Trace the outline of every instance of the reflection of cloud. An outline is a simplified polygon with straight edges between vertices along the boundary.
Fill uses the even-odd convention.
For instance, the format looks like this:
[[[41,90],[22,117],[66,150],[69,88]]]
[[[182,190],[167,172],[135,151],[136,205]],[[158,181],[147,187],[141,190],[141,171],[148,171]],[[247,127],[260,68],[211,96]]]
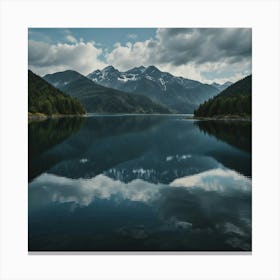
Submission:
[[[251,244],[242,239],[236,237],[232,237],[232,238],[227,239],[225,243],[226,243],[233,247],[234,248],[238,249],[241,248],[244,250],[250,250],[251,248]]]
[[[161,195],[159,191],[164,187],[168,187],[167,185],[153,184],[140,179],[136,179],[128,183],[125,183],[118,180],[114,180],[104,175],[99,175],[93,178],[87,179],[73,179],[46,173],[35,179],[29,186],[32,189],[36,189],[46,193],[46,197],[54,202],[73,202],[83,206],[87,206],[96,199],[110,199],[115,197],[132,201],[137,201],[146,203],[158,199]],[[177,179],[172,182],[170,186],[180,187],[201,188],[207,191],[225,192],[234,190],[241,191],[251,191],[251,180],[231,170],[214,169],[209,171],[203,172],[198,174]]]
[[[251,191],[251,180],[248,178],[234,171],[217,168],[194,175],[176,179],[170,183],[170,186],[181,187],[198,187],[203,189],[207,191],[218,191],[223,192],[227,191],[236,190]]]
[[[101,216],[102,223],[107,223],[113,233],[122,239],[128,239],[148,242],[156,248],[186,248],[193,250],[201,247],[201,240],[210,240],[203,244],[207,250],[220,248],[224,244],[223,248],[247,250],[251,250],[251,196],[249,190],[251,181],[235,172],[219,169],[214,169],[199,174],[178,179],[172,182],[172,186],[178,185],[183,187],[174,187],[162,184],[155,184],[139,179],[126,183],[101,175],[88,179],[72,179],[45,173],[31,182],[29,186],[29,215],[36,211],[46,211],[45,206],[50,204],[55,210],[59,203],[71,203],[59,209],[67,209],[72,212],[77,210],[78,215],[71,215],[71,222],[83,215],[91,215],[96,209],[101,210]],[[109,200],[114,206],[119,207],[119,203],[126,208],[124,216],[120,215],[118,225],[110,224],[113,218],[110,208],[108,213],[99,206],[108,207],[108,201],[94,203],[95,200]],[[78,211],[80,206],[84,207],[91,205],[87,209],[83,208],[82,213]],[[174,232],[178,232],[182,238],[175,238]],[[127,222],[135,218],[135,213],[137,217],[136,223]],[[231,191],[230,195],[224,195],[226,191]],[[129,199],[130,203],[122,202]],[[148,207],[144,205],[138,202],[146,203]],[[149,219],[146,213],[150,213]],[[246,191],[244,193],[242,185]],[[214,242],[219,240],[219,244]]]
[[[243,236],[245,235],[244,231],[239,227],[231,223],[225,223],[224,228],[225,233],[233,233]]]
[[[138,179],[126,184],[120,181],[116,181],[103,175],[99,175],[90,179],[72,179],[51,174],[44,174],[39,177],[29,184],[29,188],[39,188],[48,194],[51,201],[56,202],[74,202],[83,206],[87,206],[96,199],[109,199],[115,196],[133,201],[147,202],[156,198],[160,186],[154,184],[148,183]]]

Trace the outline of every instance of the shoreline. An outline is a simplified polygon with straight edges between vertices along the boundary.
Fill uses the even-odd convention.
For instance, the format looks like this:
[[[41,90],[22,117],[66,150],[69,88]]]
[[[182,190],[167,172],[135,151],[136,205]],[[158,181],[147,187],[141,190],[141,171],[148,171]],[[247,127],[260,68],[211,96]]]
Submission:
[[[48,115],[41,113],[32,113],[28,112],[28,122],[35,121],[43,121],[48,119],[65,118],[72,117],[70,118],[77,117],[85,117],[88,115],[86,114],[82,115],[70,114],[60,114]]]
[[[188,113],[182,114],[184,113],[164,114],[150,114],[144,113],[140,114],[128,113],[88,113],[83,115],[67,114],[62,114],[48,115],[40,113],[30,113],[29,111],[28,116],[28,122],[35,121],[43,121],[49,119],[63,118],[86,117],[93,117],[98,116],[96,117],[109,116],[131,116],[135,115],[142,116],[148,115],[146,116],[179,116],[184,117],[189,120],[206,121],[210,120],[217,121],[244,121],[251,122],[252,118],[249,116],[227,115],[223,116],[207,117],[196,117],[192,114]]]
[[[222,121],[243,121],[252,122],[252,118],[251,116],[247,116],[229,115],[219,115],[221,116],[205,117],[199,117],[193,116],[192,118],[196,120],[205,120]]]

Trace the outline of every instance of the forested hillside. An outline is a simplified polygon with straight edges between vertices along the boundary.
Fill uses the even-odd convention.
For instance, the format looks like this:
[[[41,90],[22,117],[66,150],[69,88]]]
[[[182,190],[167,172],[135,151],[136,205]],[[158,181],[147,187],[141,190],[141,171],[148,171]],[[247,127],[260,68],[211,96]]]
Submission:
[[[43,79],[35,74],[29,70],[28,73],[28,113],[40,113],[48,115],[61,114],[70,115],[68,114],[78,115],[85,114],[85,110],[82,104],[76,99],[62,92],[51,85]]]
[[[252,91],[252,74],[235,83],[230,86],[215,97],[210,99],[202,104],[194,111],[194,115],[198,117],[211,117],[223,115],[228,115],[249,116],[251,115]]]

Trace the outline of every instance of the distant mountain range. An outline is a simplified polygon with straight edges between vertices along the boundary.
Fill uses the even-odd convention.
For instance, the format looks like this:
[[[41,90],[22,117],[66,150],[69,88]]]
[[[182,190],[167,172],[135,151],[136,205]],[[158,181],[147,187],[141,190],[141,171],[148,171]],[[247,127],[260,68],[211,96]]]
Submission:
[[[145,66],[136,67],[125,72],[121,72],[112,66],[108,66],[102,70],[97,70],[87,75],[87,77],[96,83],[107,87],[135,94],[145,95],[154,101],[171,109],[175,112],[184,113],[193,113],[193,111],[200,104],[211,97],[216,95],[230,84],[230,82],[220,85],[215,83],[211,85],[180,77],[176,77],[166,72],[162,72],[154,66],[144,67]]]
[[[87,112],[104,113],[192,113],[202,103],[218,94],[223,89],[230,85],[230,81],[223,84],[212,83],[211,85],[180,77],[176,77],[166,72],[162,72],[154,66],[144,67],[145,66],[136,67],[125,72],[120,72],[112,66],[108,66],[102,70],[97,70],[91,73],[86,77],[75,71],[69,70],[45,75],[43,79],[62,92],[75,98],[81,102]]]
[[[219,91],[223,91],[224,90],[228,87],[233,84],[232,82],[228,81],[222,84],[219,84],[215,82],[211,84],[213,86],[219,90]]]
[[[194,111],[194,115],[198,117],[211,117],[228,115],[247,116],[251,116],[252,104],[252,75],[250,75],[240,80],[228,87],[216,96],[210,99],[202,104]]]
[[[48,74],[43,77],[45,80],[60,90],[78,99],[84,106],[88,112],[101,113],[170,113],[170,110],[165,107],[154,102],[148,97],[141,95],[133,94],[110,88],[105,87],[94,82],[86,77],[75,71],[67,70],[62,72],[58,72],[53,74]]]

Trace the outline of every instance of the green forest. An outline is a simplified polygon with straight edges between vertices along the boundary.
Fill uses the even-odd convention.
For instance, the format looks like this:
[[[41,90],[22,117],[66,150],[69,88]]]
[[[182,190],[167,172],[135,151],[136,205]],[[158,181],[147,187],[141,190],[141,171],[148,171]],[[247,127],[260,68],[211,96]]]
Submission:
[[[82,104],[76,99],[66,94],[55,88],[43,79],[32,72],[33,71],[28,70],[28,113],[41,113],[47,115],[54,115],[58,114],[67,115],[81,115],[86,113],[86,112]]]
[[[252,74],[235,83],[230,86],[216,96],[206,101],[197,108],[194,112],[194,116],[199,117],[210,117],[228,115],[247,116],[251,116],[252,110],[252,90],[251,86],[252,80]]]

